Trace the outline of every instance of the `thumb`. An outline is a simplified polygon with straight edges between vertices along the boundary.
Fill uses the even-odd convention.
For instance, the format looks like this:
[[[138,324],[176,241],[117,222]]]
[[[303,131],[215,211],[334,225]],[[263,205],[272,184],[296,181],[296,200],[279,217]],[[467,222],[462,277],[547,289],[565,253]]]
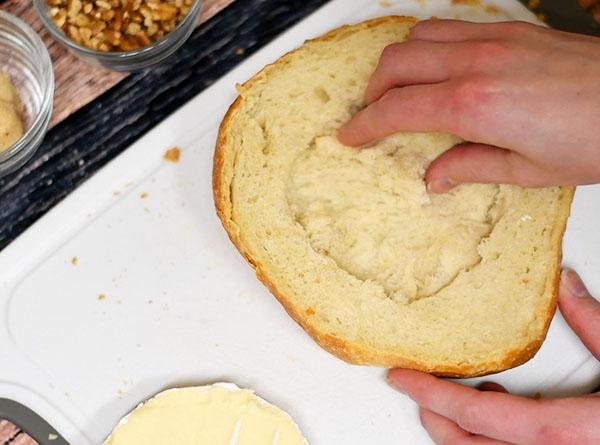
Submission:
[[[570,269],[564,269],[561,274],[558,303],[562,314],[569,325],[595,357],[600,360],[600,303],[592,297],[579,277],[576,272]]]
[[[452,148],[442,154],[431,163],[426,174],[426,181],[430,192],[437,193],[444,193],[456,186],[465,183],[497,183],[514,184],[524,186],[534,186],[543,185],[543,175],[539,168],[517,152],[485,144],[469,143],[463,143]]]

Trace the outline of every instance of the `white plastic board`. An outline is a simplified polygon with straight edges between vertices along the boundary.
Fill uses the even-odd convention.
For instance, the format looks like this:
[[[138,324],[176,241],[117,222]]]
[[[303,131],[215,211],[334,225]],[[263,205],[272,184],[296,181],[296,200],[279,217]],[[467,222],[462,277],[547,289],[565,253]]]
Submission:
[[[256,390],[259,395],[289,411],[312,444],[421,444],[430,443],[418,420],[414,403],[387,387],[382,369],[348,365],[319,348],[285,313],[233,248],[215,215],[211,191],[212,156],[218,122],[235,96],[234,83],[243,81],[285,52],[338,25],[380,15],[399,13],[419,16],[462,17],[479,20],[534,19],[533,15],[514,0],[495,0],[500,15],[490,15],[482,8],[450,7],[449,0],[402,0],[385,7],[375,0],[334,0],[294,27],[188,103],[109,164],[0,253],[0,396],[21,402],[40,414],[74,445],[100,444],[122,415],[144,399],[167,387],[227,380]],[[560,315],[556,317],[541,352],[528,364],[493,377],[518,393],[568,393],[589,389],[600,373],[599,367],[566,326]],[[600,236],[600,187],[588,187],[578,190],[565,242],[566,263],[579,269],[592,291],[600,291]],[[181,162],[172,165],[161,158],[164,151],[175,144],[182,148]]]

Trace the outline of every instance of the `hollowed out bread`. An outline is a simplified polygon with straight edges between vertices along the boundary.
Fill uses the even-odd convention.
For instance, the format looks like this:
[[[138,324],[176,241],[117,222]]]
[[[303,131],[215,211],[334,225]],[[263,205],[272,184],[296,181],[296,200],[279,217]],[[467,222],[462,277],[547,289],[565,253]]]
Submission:
[[[279,59],[238,89],[240,94],[221,124],[214,164],[214,190],[217,212],[232,241],[291,315],[323,348],[350,362],[388,367],[407,367],[450,376],[473,376],[500,371],[527,361],[540,347],[555,309],[562,239],[574,189],[570,188],[525,189],[507,185],[464,185],[444,195],[430,195],[422,179],[429,162],[461,140],[448,134],[396,134],[360,150],[340,145],[334,134],[363,104],[363,93],[384,46],[405,39],[415,19],[403,17],[386,17],[334,30]]]

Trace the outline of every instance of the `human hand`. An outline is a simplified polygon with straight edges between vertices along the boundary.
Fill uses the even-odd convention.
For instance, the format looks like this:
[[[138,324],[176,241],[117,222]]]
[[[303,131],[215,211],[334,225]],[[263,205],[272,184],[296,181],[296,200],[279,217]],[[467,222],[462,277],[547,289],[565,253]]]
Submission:
[[[498,445],[502,444],[551,445],[583,445],[600,443],[600,393],[571,398],[535,400],[508,394],[500,385],[491,382],[484,384],[477,390],[437,378],[429,374],[410,370],[397,369],[389,371],[388,380],[391,385],[415,400],[418,405],[422,423],[435,443],[439,445]],[[600,360],[600,303],[590,296],[577,274],[569,269],[561,273],[559,296],[559,307],[567,322],[590,351]]]
[[[430,191],[442,193],[463,182],[510,183],[525,186],[571,185],[600,182],[600,38],[556,31],[520,22],[481,24],[452,20],[427,20],[414,25],[408,41],[387,46],[365,92],[366,108],[359,112],[338,133],[339,140],[348,145],[360,145],[398,131],[441,131],[455,134],[468,141],[447,151],[431,164],[425,177]]]

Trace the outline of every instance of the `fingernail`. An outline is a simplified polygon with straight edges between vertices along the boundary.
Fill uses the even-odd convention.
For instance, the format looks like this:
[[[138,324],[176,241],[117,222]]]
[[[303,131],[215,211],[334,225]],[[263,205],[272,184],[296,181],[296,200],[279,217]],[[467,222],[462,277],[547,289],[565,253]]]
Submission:
[[[440,178],[433,180],[427,184],[427,189],[429,193],[444,193],[450,190],[455,187],[457,183],[449,178]]]
[[[396,390],[404,394],[406,394],[406,393],[403,388],[396,383],[392,377],[390,372],[389,371],[386,378],[388,385],[389,385]]]
[[[481,391],[502,392],[507,392],[505,388],[501,385],[497,383],[490,381],[486,381],[481,383],[476,387]]]
[[[561,273],[561,285],[572,295],[578,297],[586,297],[590,295],[588,291],[583,282],[575,271],[568,268],[564,268]]]

